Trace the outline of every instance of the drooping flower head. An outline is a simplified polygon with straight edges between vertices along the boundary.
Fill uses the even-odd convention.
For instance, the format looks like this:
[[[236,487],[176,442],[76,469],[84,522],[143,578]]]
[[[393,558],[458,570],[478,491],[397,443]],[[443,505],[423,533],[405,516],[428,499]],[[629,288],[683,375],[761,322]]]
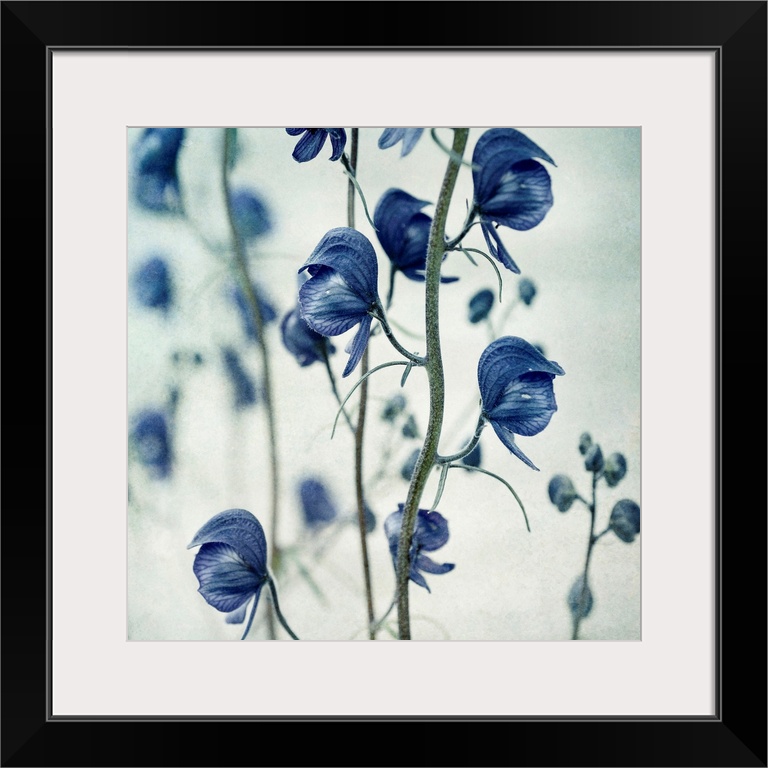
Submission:
[[[147,308],[160,310],[164,313],[168,312],[173,303],[174,293],[168,261],[161,255],[155,254],[142,263],[133,275],[133,285],[134,293],[139,304]]]
[[[235,227],[240,237],[245,243],[249,243],[270,232],[272,228],[272,223],[270,213],[262,198],[252,189],[245,187],[240,187],[230,191],[230,203]]]
[[[541,432],[548,424],[557,408],[553,387],[553,380],[556,375],[564,375],[565,371],[555,362],[547,360],[533,345],[519,337],[505,336],[493,341],[481,355],[478,365],[478,378],[484,417],[489,421],[500,440],[512,453],[533,469],[538,469],[518,447],[514,435],[532,436]]]
[[[147,409],[138,413],[134,420],[131,434],[131,438],[139,462],[145,466],[153,476],[159,479],[164,479],[170,476],[173,464],[172,440],[169,425],[165,413],[157,409]]]
[[[423,553],[438,550],[448,542],[449,534],[447,521],[439,512],[418,509],[409,559],[410,567],[409,579],[429,592],[430,588],[421,572],[439,575],[447,573],[454,569],[455,564],[451,563],[438,564]],[[399,538],[403,520],[404,504],[398,504],[398,509],[389,515],[384,522],[384,532],[387,538],[391,555],[396,569]]]
[[[268,580],[267,561],[267,544],[262,526],[254,515],[243,509],[229,509],[214,516],[197,532],[187,549],[201,546],[193,562],[193,571],[199,582],[199,591],[208,604],[227,615],[227,623],[241,624],[245,619],[248,602],[253,599],[253,606],[242,639],[246,637],[253,621],[262,588]]]
[[[372,320],[371,311],[381,311],[381,302],[378,296],[378,264],[374,248],[368,239],[359,231],[347,227],[333,228],[323,237],[299,272],[307,271],[311,277],[299,289],[299,303],[302,317],[313,330],[324,336],[337,336],[359,324],[359,329],[346,349],[350,356],[342,375],[347,377],[359,362],[368,342]]]
[[[388,149],[402,140],[401,157],[408,155],[417,143],[425,128],[385,128],[378,140],[378,147],[381,149]]]
[[[298,306],[286,313],[281,322],[281,335],[284,346],[294,356],[301,367],[305,367],[317,361],[323,361],[326,355],[335,354],[335,348],[329,339],[313,330],[301,316]]]
[[[229,287],[229,297],[235,304],[239,312],[246,337],[251,341],[258,341],[258,333],[250,302],[239,285]],[[264,325],[271,323],[277,318],[277,311],[264,294],[260,286],[253,284],[253,291],[259,306]]]
[[[300,502],[305,524],[311,529],[316,529],[334,521],[338,515],[338,511],[327,487],[318,477],[307,477],[300,482],[298,488]]]
[[[553,205],[550,177],[546,169],[534,157],[555,164],[551,157],[522,133],[512,128],[493,128],[483,133],[476,144],[473,154],[474,209],[479,215],[482,231],[491,254],[514,273],[520,273],[520,269],[508,253],[495,227],[499,225],[522,231],[531,229],[540,223]]]
[[[233,405],[236,410],[244,410],[257,402],[257,395],[256,386],[252,378],[243,366],[240,356],[234,348],[227,346],[222,348],[222,360],[232,388],[233,398]]]
[[[420,211],[424,206],[429,205],[428,201],[419,200],[401,189],[390,188],[382,196],[376,206],[373,219],[381,245],[391,262],[394,270],[398,270],[411,280],[424,282],[429,233],[432,222],[431,217]],[[441,277],[441,283],[454,282],[459,278],[451,277]]]
[[[185,135],[184,128],[145,128],[133,148],[133,168],[132,187],[133,197],[140,206],[151,211],[176,213],[181,209],[181,204],[177,166],[177,160]]]
[[[330,160],[335,161],[341,159],[346,143],[346,131],[342,128],[286,128],[286,132],[292,136],[301,136],[293,151],[292,156],[297,162],[306,162],[315,158],[322,149],[326,141],[330,137],[332,149]]]

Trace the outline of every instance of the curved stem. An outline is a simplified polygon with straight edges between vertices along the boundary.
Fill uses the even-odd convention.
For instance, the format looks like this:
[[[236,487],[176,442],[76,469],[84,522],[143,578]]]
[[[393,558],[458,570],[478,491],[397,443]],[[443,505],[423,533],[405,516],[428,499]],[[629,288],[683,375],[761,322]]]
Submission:
[[[394,348],[403,356],[414,364],[421,366],[426,364],[426,358],[415,354],[411,352],[401,345],[394,335],[394,333],[384,313],[383,307],[379,305],[373,309],[370,313],[381,325],[383,331]]]
[[[356,429],[351,421],[349,416],[343,408],[341,398],[333,371],[330,364],[330,359],[328,353],[327,345],[323,343],[322,354],[324,363],[329,379],[333,393],[340,406],[346,421],[352,432],[355,433]]]
[[[235,147],[235,135],[233,129],[227,128],[224,132],[224,142],[221,169],[222,174],[221,178],[234,255],[234,270],[253,317],[262,364],[265,409],[267,417],[268,448],[270,459],[271,489],[270,563],[275,563],[279,555],[277,545],[277,533],[279,498],[279,473],[275,415],[272,391],[270,359],[266,338],[265,325],[261,309],[250,278],[245,248],[236,226],[232,209],[230,195],[229,172]],[[270,610],[268,617],[270,637],[275,638],[274,622]]]
[[[411,638],[408,592],[410,566],[409,557],[419,503],[436,455],[443,422],[445,387],[440,345],[439,308],[440,273],[445,247],[445,230],[448,211],[468,137],[469,128],[455,128],[452,152],[445,173],[437,202],[428,242],[425,273],[425,321],[427,350],[425,365],[428,374],[430,408],[425,440],[415,466],[404,507],[403,521],[400,533],[396,568],[399,638],[405,640]]]
[[[354,430],[355,452],[355,482],[358,526],[360,539],[361,555],[365,589],[369,634],[371,640],[375,639],[374,621],[375,617],[371,573],[367,545],[367,536],[365,520],[365,512],[366,508],[363,479],[363,444],[367,405],[368,385],[366,374],[369,369],[369,346],[365,347],[361,362],[361,370],[363,377],[358,408],[357,424]],[[371,223],[364,197],[356,181],[359,134],[359,128],[352,128],[350,154],[345,165],[348,171],[349,180],[347,198],[347,223],[350,228],[355,228],[355,192],[358,191],[370,224]]]
[[[482,412],[478,419],[477,425],[473,436],[465,448],[454,454],[447,456],[436,455],[435,461],[439,464],[445,464],[460,460],[468,455],[475,448],[479,441],[483,429],[488,421]]]
[[[287,623],[280,609],[276,587],[272,576],[267,576],[267,583],[269,587],[272,599],[272,604],[275,612],[280,623],[293,640],[299,640],[299,639]]]

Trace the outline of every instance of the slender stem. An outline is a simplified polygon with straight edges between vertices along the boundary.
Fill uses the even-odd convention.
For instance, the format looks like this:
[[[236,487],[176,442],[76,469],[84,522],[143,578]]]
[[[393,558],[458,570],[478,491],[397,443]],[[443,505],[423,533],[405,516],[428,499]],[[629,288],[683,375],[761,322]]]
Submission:
[[[445,229],[450,202],[455,186],[469,132],[469,128],[455,128],[453,146],[438,198],[428,241],[425,274],[425,292],[426,366],[429,384],[430,410],[425,440],[415,466],[404,507],[403,521],[399,538],[396,570],[398,611],[398,630],[400,640],[411,639],[408,591],[410,564],[410,552],[419,502],[435,459],[443,422],[445,386],[440,346],[439,306],[440,273],[445,247]]]
[[[386,310],[390,309],[392,303],[394,291],[394,285],[395,277],[397,270],[391,263],[390,266],[389,283],[386,304]]]
[[[354,430],[355,444],[355,482],[358,524],[360,539],[362,566],[364,578],[369,634],[371,640],[375,639],[375,616],[370,564],[368,555],[365,516],[366,507],[363,480],[363,446],[368,394],[368,381],[365,375],[369,369],[369,349],[366,345],[361,362],[361,372],[364,378],[360,388],[357,422]],[[350,173],[347,195],[347,223],[350,228],[355,228],[355,199],[356,187],[354,180],[357,172],[358,140],[359,128],[352,128],[350,154],[346,165]]]
[[[277,532],[279,497],[279,475],[275,412],[272,391],[270,360],[265,331],[265,325],[260,305],[250,278],[245,248],[236,226],[231,205],[229,175],[229,171],[234,150],[234,135],[232,129],[225,129],[222,164],[222,184],[234,255],[234,270],[253,317],[261,357],[265,407],[268,425],[268,447],[270,458],[271,490],[270,564],[274,564],[279,556],[277,545]],[[275,638],[274,622],[271,610],[268,614],[269,633],[271,638]]]
[[[343,408],[342,401],[331,365],[327,347],[327,344],[324,343],[322,349],[322,355],[324,363],[329,379],[333,393],[340,406],[346,421],[352,432],[355,433],[355,427],[351,421],[349,416]]]
[[[299,640],[299,639],[290,627],[284,617],[280,609],[276,587],[272,576],[267,576],[267,583],[269,587],[272,599],[272,604],[275,612],[280,623],[293,640]]]
[[[399,353],[416,365],[423,366],[426,362],[426,358],[412,353],[400,344],[394,335],[394,333],[384,313],[383,308],[379,305],[370,313],[374,318],[378,320],[381,325],[382,329],[390,342]]]
[[[436,455],[435,459],[436,463],[445,464],[460,460],[468,455],[475,448],[479,441],[483,429],[487,422],[485,415],[481,413],[478,420],[475,432],[469,443],[460,451],[454,454],[447,456]]]
[[[577,640],[581,621],[583,617],[583,609],[585,604],[588,586],[588,570],[594,545],[598,538],[594,534],[596,511],[596,487],[598,478],[597,473],[593,473],[592,482],[592,503],[588,505],[590,513],[590,527],[588,544],[583,575],[581,594],[579,595],[578,610],[574,618],[572,640]]]

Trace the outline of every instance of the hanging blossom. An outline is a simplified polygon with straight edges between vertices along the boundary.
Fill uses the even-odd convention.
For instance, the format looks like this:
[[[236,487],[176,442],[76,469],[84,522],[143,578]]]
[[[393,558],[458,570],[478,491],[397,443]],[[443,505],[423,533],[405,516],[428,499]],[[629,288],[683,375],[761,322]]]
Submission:
[[[301,316],[298,306],[289,311],[282,319],[280,328],[282,340],[285,347],[294,357],[302,368],[315,362],[324,360],[326,356],[335,353],[335,348],[329,339],[313,330]]]
[[[330,161],[336,161],[341,158],[346,144],[346,131],[342,128],[285,128],[289,136],[301,136],[294,149],[292,156],[297,162],[306,162],[315,158],[321,151],[326,141],[330,136],[332,151]]]
[[[251,627],[263,586],[268,582],[267,561],[267,544],[262,526],[254,515],[243,509],[229,509],[214,516],[197,532],[187,549],[201,546],[193,562],[193,571],[199,582],[199,592],[208,604],[227,615],[225,619],[227,623],[240,624],[244,622],[248,603],[253,601],[249,620],[241,639],[245,639]]]
[[[144,128],[132,150],[133,173],[132,184],[133,197],[140,206],[151,211],[165,213],[175,213],[181,211],[181,202],[177,164],[178,155],[186,133],[183,128]]]
[[[334,521],[338,515],[338,511],[327,487],[318,477],[307,477],[300,481],[298,488],[300,502],[305,524],[308,528],[315,530]]]
[[[166,315],[173,303],[174,293],[170,270],[166,258],[158,253],[146,259],[134,273],[132,282],[135,296],[140,305],[146,308],[160,310]]]
[[[424,282],[425,276],[427,250],[432,218],[420,210],[430,202],[421,200],[400,189],[390,188],[382,196],[376,206],[373,219],[379,241],[392,264],[393,270],[400,270],[408,279]],[[455,282],[459,278],[453,277],[440,277],[443,283]]]
[[[515,443],[515,435],[532,436],[541,432],[548,424],[557,408],[553,387],[553,380],[556,375],[564,375],[565,371],[555,362],[547,360],[533,345],[519,337],[505,336],[494,341],[483,351],[478,364],[478,379],[482,402],[483,418],[490,423],[502,443],[516,456],[533,469],[539,470]]]
[[[378,140],[378,147],[381,149],[387,149],[402,141],[401,157],[404,157],[410,153],[422,135],[424,128],[385,128]]]
[[[438,550],[448,542],[449,534],[447,521],[439,512],[419,509],[417,515],[409,557],[410,569],[409,577],[413,582],[431,592],[430,588],[421,572],[438,575],[447,573],[454,569],[455,564],[451,563],[438,564],[423,553]],[[398,543],[404,515],[404,504],[398,504],[398,509],[389,515],[384,522],[384,532],[388,540],[389,547],[395,569],[397,564]]]
[[[271,215],[267,206],[259,194],[254,190],[247,187],[237,187],[230,192],[230,204],[235,227],[241,240],[247,244],[269,233],[272,229]]]
[[[138,413],[134,419],[131,434],[131,438],[139,462],[147,468],[151,475],[158,479],[168,478],[171,474],[173,463],[173,457],[171,433],[166,415],[163,411],[156,409],[147,409]]]
[[[359,324],[358,331],[345,350],[350,356],[342,375],[347,377],[359,363],[369,339],[372,321],[372,312],[383,313],[378,293],[378,264],[374,248],[368,239],[359,231],[346,227],[339,227],[327,232],[303,266],[299,269],[299,273],[307,271],[311,277],[299,289],[299,303],[302,317],[314,331],[324,336],[337,336]]]
[[[476,144],[472,159],[474,190],[473,211],[479,215],[482,231],[490,253],[508,269],[519,274],[520,270],[502,242],[496,228],[500,225],[521,231],[529,230],[539,224],[553,205],[550,176],[545,168],[535,158],[539,158],[555,165],[551,157],[522,133],[512,128],[494,128],[483,133]]]

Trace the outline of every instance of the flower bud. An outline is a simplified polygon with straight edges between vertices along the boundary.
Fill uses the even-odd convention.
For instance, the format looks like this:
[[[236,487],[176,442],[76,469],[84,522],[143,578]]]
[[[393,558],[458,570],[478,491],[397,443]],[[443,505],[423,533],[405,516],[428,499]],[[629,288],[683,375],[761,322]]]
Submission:
[[[417,461],[420,453],[420,449],[414,449],[402,466],[401,471],[401,476],[406,482],[410,482]]]
[[[402,413],[406,406],[406,398],[401,394],[396,394],[387,401],[381,414],[382,420],[391,423]]]
[[[611,513],[609,526],[620,539],[627,543],[631,543],[640,531],[640,508],[635,502],[628,499],[622,499],[615,504]]]
[[[571,506],[577,495],[575,488],[571,480],[567,475],[559,474],[552,477],[549,483],[548,490],[550,501],[557,507],[560,512],[566,512]]]
[[[604,463],[603,455],[599,444],[593,444],[586,452],[584,464],[587,471],[595,473],[599,472],[603,469]]]
[[[529,278],[521,278],[518,284],[518,295],[525,305],[530,306],[536,294],[537,290],[535,285]]]
[[[418,430],[415,419],[411,413],[402,427],[402,434],[404,437],[413,439],[418,437]]]
[[[588,450],[592,445],[592,436],[587,432],[585,432],[580,435],[578,448],[581,455],[585,455]]]
[[[574,583],[568,595],[568,602],[569,608],[574,619],[583,618],[589,615],[592,609],[594,601],[589,585],[584,583],[583,576],[580,576]]]
[[[617,452],[612,454],[606,459],[604,468],[603,475],[607,483],[610,487],[614,487],[623,479],[626,474],[627,468],[626,460],[623,454]]]
[[[493,306],[495,300],[494,293],[489,289],[483,289],[478,292],[470,299],[468,309],[469,322],[475,324],[485,319],[488,315]]]

